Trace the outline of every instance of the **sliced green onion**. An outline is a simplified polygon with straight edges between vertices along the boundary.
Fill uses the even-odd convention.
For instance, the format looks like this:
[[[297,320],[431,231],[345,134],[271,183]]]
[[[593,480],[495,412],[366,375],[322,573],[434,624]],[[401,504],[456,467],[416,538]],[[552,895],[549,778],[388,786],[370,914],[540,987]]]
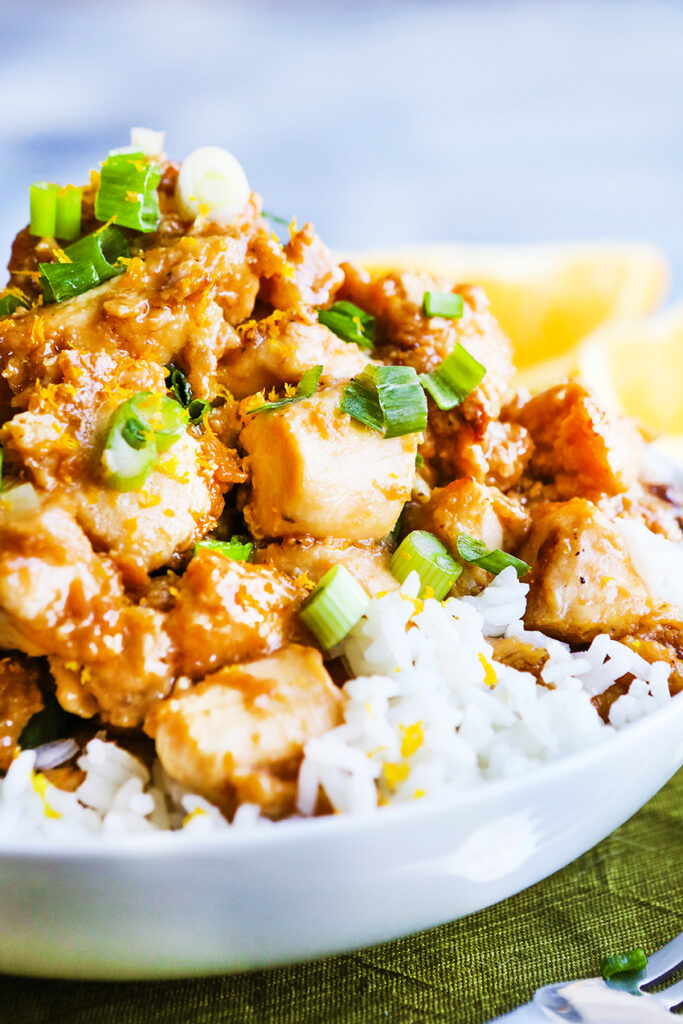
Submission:
[[[130,446],[138,450],[146,446],[153,437],[149,429],[136,415],[129,417],[125,422],[121,430],[123,438]]]
[[[520,559],[499,549],[489,550],[483,542],[465,533],[460,533],[457,538],[456,543],[458,554],[463,560],[496,575],[511,565],[517,573],[518,577],[524,577],[532,567]]]
[[[197,399],[193,399],[189,404],[187,408],[190,423],[194,425],[201,424],[205,416],[211,409],[211,404],[207,400]]]
[[[166,379],[166,385],[168,389],[174,393],[178,402],[184,407],[188,407],[193,400],[192,389],[186,376],[182,370],[172,364],[166,364],[165,369],[167,370]]]
[[[110,418],[102,458],[106,481],[112,487],[120,491],[130,491],[139,489],[153,470],[159,453],[166,450],[178,441],[187,428],[189,414],[178,403],[166,396],[148,392],[141,392],[120,404]]]
[[[485,375],[486,370],[459,342],[446,359],[428,374],[421,374],[420,379],[422,384],[432,397],[439,409],[448,410],[462,402],[478,385]]]
[[[289,227],[292,222],[291,218],[288,220],[280,216],[264,210],[262,212],[262,216],[266,219],[272,222],[289,228]]]
[[[427,423],[427,402],[415,370],[411,367],[369,365],[346,385],[339,408],[363,424],[383,433],[388,438],[423,431]]]
[[[415,467],[420,468],[424,466],[424,458],[421,453],[418,452],[415,457]]]
[[[130,257],[130,250],[125,236],[116,228],[110,225],[103,229],[101,228],[82,238],[65,249],[65,253],[73,262],[84,261],[92,264],[98,277],[98,283],[103,282],[125,271],[125,265],[120,261]]]
[[[92,263],[81,261],[62,263],[40,263],[39,267],[41,274],[40,281],[45,302],[59,302],[72,298],[90,290],[100,284],[100,280]]]
[[[342,640],[368,610],[370,599],[365,590],[343,566],[337,564],[325,574],[303,604],[299,614],[302,621],[313,634],[323,650],[329,650]]]
[[[32,236],[47,237],[54,237],[56,233],[57,211],[57,197],[60,190],[59,186],[53,183],[43,182],[37,182],[30,185],[30,222],[29,231]]]
[[[60,239],[71,240],[77,238],[81,230],[82,212],[82,198],[81,189],[73,185],[69,185],[59,190],[57,195],[55,237]]]
[[[418,530],[412,532],[403,540],[390,559],[389,568],[399,583],[403,583],[412,571],[416,571],[420,579],[419,597],[433,596],[436,600],[442,600],[450,590],[462,572],[462,568],[450,555],[442,543],[432,533]]]
[[[317,365],[306,370],[296,388],[294,394],[275,400],[266,402],[257,407],[248,410],[249,415],[273,410],[291,404],[295,403],[312,396],[316,390],[323,369],[322,365]]]
[[[244,536],[240,535],[235,535],[228,541],[221,541],[209,538],[202,539],[195,545],[194,554],[196,555],[199,549],[204,548],[216,551],[225,557],[233,561],[244,562],[249,560],[254,548],[254,543]]]
[[[426,291],[423,297],[423,311],[428,317],[437,316],[447,318],[460,318],[463,314],[464,305],[462,296],[456,293]]]
[[[31,717],[19,736],[18,745],[22,750],[33,749],[49,742],[72,736],[77,728],[82,725],[82,718],[64,711],[53,694],[45,694],[44,699],[44,707]]]
[[[161,169],[158,163],[146,159],[142,152],[119,151],[110,153],[101,168],[99,186],[95,202],[95,216],[102,221],[114,220],[117,225],[145,232],[155,231],[160,219],[159,201],[157,189],[161,179]]]
[[[29,308],[30,304],[26,297],[16,291],[6,291],[0,298],[0,317],[11,315],[19,308]]]
[[[120,259],[130,257],[130,251],[124,235],[116,228],[109,226],[104,229],[100,229],[84,237],[66,248],[64,252],[68,262],[38,264],[42,275],[40,281],[45,302],[58,302],[80,295],[124,271],[125,267]]]
[[[356,343],[360,347],[369,348],[373,347],[375,336],[375,318],[347,300],[334,303],[329,309],[318,309],[318,321],[325,326],[344,341]]]
[[[638,948],[626,953],[620,953],[607,956],[602,962],[601,967],[601,973],[603,978],[607,980],[618,974],[625,972],[637,971],[641,971],[646,968],[648,959],[643,950]]]

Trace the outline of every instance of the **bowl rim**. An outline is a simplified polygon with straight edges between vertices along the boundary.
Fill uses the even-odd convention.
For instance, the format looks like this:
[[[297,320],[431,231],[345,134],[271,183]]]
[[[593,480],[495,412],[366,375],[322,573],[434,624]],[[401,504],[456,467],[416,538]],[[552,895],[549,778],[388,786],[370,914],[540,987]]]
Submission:
[[[160,830],[104,836],[99,833],[71,838],[37,838],[0,840],[0,860],[54,861],[87,859],[103,861],[112,858],[158,858],[160,854],[166,858],[238,848],[251,850],[263,846],[284,846],[317,837],[348,835],[385,828],[391,823],[409,825],[415,824],[426,817],[455,812],[476,802],[504,798],[509,794],[530,791],[609,757],[610,753],[670,724],[671,716],[683,726],[683,690],[661,708],[607,736],[605,741],[537,765],[520,775],[483,781],[462,792],[386,805],[371,811],[332,814],[309,818],[292,818],[252,828],[236,828],[201,834],[179,830]],[[678,765],[667,777],[667,782],[683,765],[683,743]]]

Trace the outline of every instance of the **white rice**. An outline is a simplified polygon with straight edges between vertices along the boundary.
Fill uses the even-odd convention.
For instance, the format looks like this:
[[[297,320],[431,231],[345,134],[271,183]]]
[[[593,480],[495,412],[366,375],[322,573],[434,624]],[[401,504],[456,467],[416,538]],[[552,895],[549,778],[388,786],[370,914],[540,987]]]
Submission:
[[[372,810],[380,805],[461,792],[497,778],[517,776],[566,754],[608,741],[619,729],[669,703],[669,664],[650,664],[633,651],[602,633],[584,653],[572,653],[568,645],[523,627],[528,586],[519,581],[513,568],[505,569],[476,597],[418,601],[418,576],[412,573],[400,590],[371,600],[369,611],[339,649],[354,677],[344,687],[344,724],[307,743],[298,783],[298,814],[312,815],[322,790],[334,811],[351,813]],[[74,794],[57,789],[36,767],[36,752],[28,750],[17,755],[0,787],[0,841],[40,837],[68,840],[100,834],[110,836],[166,830],[197,833],[270,826],[255,806],[242,805],[230,825],[213,805],[168,778],[157,761],[150,772],[136,757],[101,736],[90,741],[77,762],[86,777]],[[623,531],[635,564],[656,597],[683,605],[683,585],[675,576],[683,552],[636,523],[626,523]],[[534,676],[494,661],[491,637],[516,637],[547,653],[539,684]],[[635,677],[629,691],[613,703],[605,725],[590,700],[628,672]]]

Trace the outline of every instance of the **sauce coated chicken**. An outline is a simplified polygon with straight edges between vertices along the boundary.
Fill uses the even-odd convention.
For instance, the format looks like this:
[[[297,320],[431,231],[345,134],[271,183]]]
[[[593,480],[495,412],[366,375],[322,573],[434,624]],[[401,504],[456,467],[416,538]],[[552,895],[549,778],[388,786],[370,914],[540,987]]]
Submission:
[[[232,814],[241,801],[254,802],[275,818],[293,810],[296,777],[305,742],[339,724],[342,698],[324,664],[322,646],[298,616],[310,590],[340,565],[371,595],[399,586],[388,566],[395,547],[412,529],[433,533],[456,560],[462,534],[526,560],[530,567],[527,624],[580,647],[602,631],[635,646],[645,659],[670,661],[679,687],[683,630],[673,610],[652,601],[613,522],[622,515],[679,540],[678,497],[649,490],[638,480],[642,443],[633,425],[610,417],[582,385],[568,381],[526,401],[513,396],[511,348],[478,287],[414,272],[372,277],[353,265],[336,263],[309,223],[281,243],[272,234],[255,193],[227,227],[204,215],[183,222],[174,199],[177,166],[165,164],[159,188],[160,218],[154,231],[125,230],[130,255],[110,280],[61,301],[40,300],[40,266],[63,258],[54,239],[19,234],[10,265],[10,281],[26,298],[0,321],[0,369],[5,492],[0,500],[0,763],[5,769],[24,728],[48,696],[97,729],[146,731],[169,775]],[[417,406],[425,402],[419,376],[436,373],[461,349],[485,369],[477,385],[451,406],[430,396],[423,421]],[[401,386],[420,393],[407,428],[389,422],[397,377],[378,373],[386,367],[402,369]],[[498,640],[495,657],[539,674],[538,653],[513,638]],[[462,297],[462,315],[426,315],[424,293]],[[164,414],[154,422],[118,413],[150,393]],[[455,592],[476,592],[492,578],[485,569],[467,566]],[[96,181],[83,192],[83,234],[102,227],[94,216]],[[363,381],[367,415],[347,403],[350,382]],[[346,330],[320,322],[320,310],[336,311]],[[124,460],[115,473],[105,472],[107,451]],[[238,538],[246,554],[231,558],[230,538]],[[12,496],[22,488],[29,504],[17,505]]]

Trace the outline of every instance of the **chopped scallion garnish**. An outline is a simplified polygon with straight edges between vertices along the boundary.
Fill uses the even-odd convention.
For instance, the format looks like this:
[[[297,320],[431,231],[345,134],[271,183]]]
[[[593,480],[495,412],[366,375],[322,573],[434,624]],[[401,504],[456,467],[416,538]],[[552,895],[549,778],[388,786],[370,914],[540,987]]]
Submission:
[[[306,370],[296,388],[294,393],[283,398],[265,402],[254,408],[248,409],[249,415],[273,410],[291,404],[295,403],[312,396],[316,390],[323,369],[322,365],[317,365]]]
[[[63,263],[40,263],[39,267],[41,274],[40,281],[45,302],[60,302],[75,297],[88,291],[100,284],[100,280],[92,263],[81,261],[71,261]]]
[[[211,409],[211,404],[207,400],[199,399],[194,399],[189,403],[188,408],[189,422],[194,425],[201,424],[205,416]]]
[[[45,237],[54,237],[56,233],[57,205],[57,197],[59,190],[59,186],[53,183],[43,182],[36,182],[30,185],[30,222],[29,231],[32,236]]]
[[[192,389],[186,376],[182,370],[172,364],[166,364],[165,369],[167,370],[166,379],[166,385],[168,389],[174,393],[179,403],[184,407],[188,407],[193,400]]]
[[[462,572],[462,568],[451,556],[443,544],[432,534],[426,531],[417,530],[411,532],[401,543],[392,556],[389,565],[390,570],[399,583],[403,583],[412,571],[416,571],[420,579],[419,597],[433,596],[437,600],[442,600],[450,590]]]
[[[120,260],[129,256],[130,252],[126,239],[116,228],[110,226],[94,232],[67,247],[64,251],[67,262],[39,264],[41,275],[40,281],[46,302],[59,302],[79,295],[97,286],[107,280],[123,272],[125,268]]]
[[[248,561],[254,549],[254,543],[244,536],[240,535],[235,535],[228,541],[221,541],[209,538],[205,538],[196,543],[193,554],[197,554],[199,549],[204,548],[216,551],[230,560],[242,562]]]
[[[459,557],[468,562],[496,575],[511,565],[517,573],[518,577],[524,577],[532,567],[520,559],[499,549],[489,550],[483,542],[465,533],[460,533],[457,538],[456,545]]]
[[[30,234],[34,236],[59,238],[69,240],[77,237],[81,228],[81,189],[74,186],[67,186],[63,188],[56,184],[44,182],[35,182],[30,187]]]
[[[428,317],[437,316],[447,318],[460,318],[463,314],[464,305],[462,296],[456,293],[426,291],[423,297],[423,311]]]
[[[375,335],[375,318],[351,302],[343,300],[333,304],[329,309],[318,309],[318,321],[325,326],[344,341],[356,343],[359,347],[372,348],[374,343]]]
[[[391,366],[378,366],[371,364],[345,386],[340,408],[363,424],[383,433],[387,439],[424,430],[427,423],[427,402],[418,377],[413,367]]]
[[[130,257],[130,250],[125,237],[118,229],[110,225],[92,232],[69,246],[64,250],[67,257],[74,262],[84,261],[89,263],[93,266],[98,278],[99,284],[125,271],[125,265],[121,261]]]
[[[601,968],[601,972],[604,979],[607,980],[618,974],[634,971],[643,971],[647,966],[647,957],[642,949],[638,948],[626,953],[619,953],[608,956],[602,961]]]
[[[188,427],[188,412],[172,399],[152,392],[141,392],[120,404],[110,418],[102,458],[107,484],[120,491],[137,490],[143,484],[154,468],[158,454],[165,451],[178,441]]]
[[[81,231],[82,211],[82,198],[81,189],[70,184],[57,192],[55,237],[59,239],[70,240],[77,238]]]
[[[289,220],[265,210],[262,211],[262,216],[266,219],[274,223],[287,227],[292,223],[291,217]]]
[[[159,201],[157,189],[161,179],[161,169],[158,163],[148,160],[142,152],[111,152],[101,167],[99,186],[95,202],[95,216],[102,221],[114,220],[117,225],[145,232],[155,231],[160,219]]]
[[[22,294],[14,290],[7,290],[0,298],[0,317],[11,315],[19,308],[28,308],[30,304],[27,298]]]
[[[462,402],[478,385],[485,375],[486,370],[459,342],[450,354],[430,374],[422,374],[420,378],[423,386],[431,395],[439,409],[448,410]]]
[[[336,565],[325,574],[303,604],[299,617],[316,638],[323,650],[329,650],[341,641],[367,611],[370,603],[370,598],[364,589],[342,565]]]

